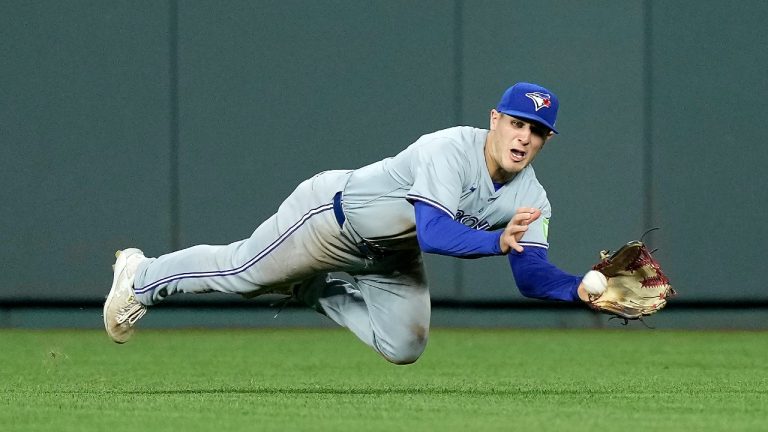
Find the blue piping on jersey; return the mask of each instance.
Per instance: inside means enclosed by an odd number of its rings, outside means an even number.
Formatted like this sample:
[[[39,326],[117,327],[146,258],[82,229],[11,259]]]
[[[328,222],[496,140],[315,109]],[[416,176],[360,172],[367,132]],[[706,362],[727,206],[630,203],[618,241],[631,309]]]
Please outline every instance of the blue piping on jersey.
[[[449,209],[438,202],[433,200],[419,195],[407,194],[405,198],[408,200],[412,200],[421,201],[434,207],[438,208],[443,211],[449,215],[451,219],[454,219],[454,215]]]
[[[546,244],[535,242],[518,242],[519,245],[524,246],[540,247],[546,249],[548,249],[548,245]]]
[[[201,272],[191,272],[171,275],[140,288],[134,290],[136,294],[141,294],[152,291],[162,285],[170,283],[178,280],[222,276],[231,276],[241,273],[261,260],[276,248],[311,218],[311,217],[333,209],[333,203],[329,203],[310,210],[305,214],[292,226],[264,249],[255,256],[239,267],[228,270]]]

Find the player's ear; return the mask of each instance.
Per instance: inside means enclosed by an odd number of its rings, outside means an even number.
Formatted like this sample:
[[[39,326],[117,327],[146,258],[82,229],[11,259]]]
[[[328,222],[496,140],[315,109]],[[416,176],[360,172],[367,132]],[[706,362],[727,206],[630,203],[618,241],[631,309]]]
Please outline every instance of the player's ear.
[[[542,144],[542,147],[552,138],[555,136],[554,132],[550,130],[544,138],[544,140]]]
[[[496,125],[501,115],[502,114],[495,109],[491,109],[490,112],[489,124],[489,128],[490,130],[494,130],[496,129]]]

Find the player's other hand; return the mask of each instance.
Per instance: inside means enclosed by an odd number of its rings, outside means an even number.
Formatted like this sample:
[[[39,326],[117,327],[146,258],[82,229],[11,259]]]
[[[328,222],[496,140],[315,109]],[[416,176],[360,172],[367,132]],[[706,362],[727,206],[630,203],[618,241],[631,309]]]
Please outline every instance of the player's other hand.
[[[527,231],[529,224],[538,219],[541,215],[541,211],[537,208],[523,207],[517,209],[516,213],[507,225],[501,235],[500,240],[500,245],[502,253],[506,254],[513,250],[519,252],[523,252],[523,247],[518,244],[525,232]]]

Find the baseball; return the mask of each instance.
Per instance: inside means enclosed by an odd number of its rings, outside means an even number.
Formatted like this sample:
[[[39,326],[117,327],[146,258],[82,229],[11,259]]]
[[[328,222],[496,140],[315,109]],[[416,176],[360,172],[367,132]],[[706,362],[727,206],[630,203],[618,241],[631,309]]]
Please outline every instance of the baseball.
[[[605,276],[598,271],[594,270],[590,270],[583,278],[582,282],[587,293],[591,295],[601,295],[605,290],[607,286],[607,280]]]

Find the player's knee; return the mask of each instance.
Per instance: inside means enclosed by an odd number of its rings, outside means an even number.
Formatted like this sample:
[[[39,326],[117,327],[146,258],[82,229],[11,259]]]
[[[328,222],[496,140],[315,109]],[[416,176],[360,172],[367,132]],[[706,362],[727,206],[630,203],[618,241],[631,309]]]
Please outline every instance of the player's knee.
[[[426,347],[428,330],[424,327],[419,326],[419,328],[410,333],[406,336],[393,340],[389,340],[385,342],[378,340],[376,346],[380,354],[388,361],[397,365],[406,365],[411,364],[417,361],[423,353]]]
[[[424,346],[420,347],[407,347],[406,349],[402,349],[390,351],[380,351],[381,355],[389,362],[398,365],[406,365],[415,363],[424,351]]]
[[[420,357],[421,353],[408,352],[410,353],[399,353],[392,355],[383,354],[384,358],[388,361],[396,365],[407,365],[415,363],[418,359]]]

